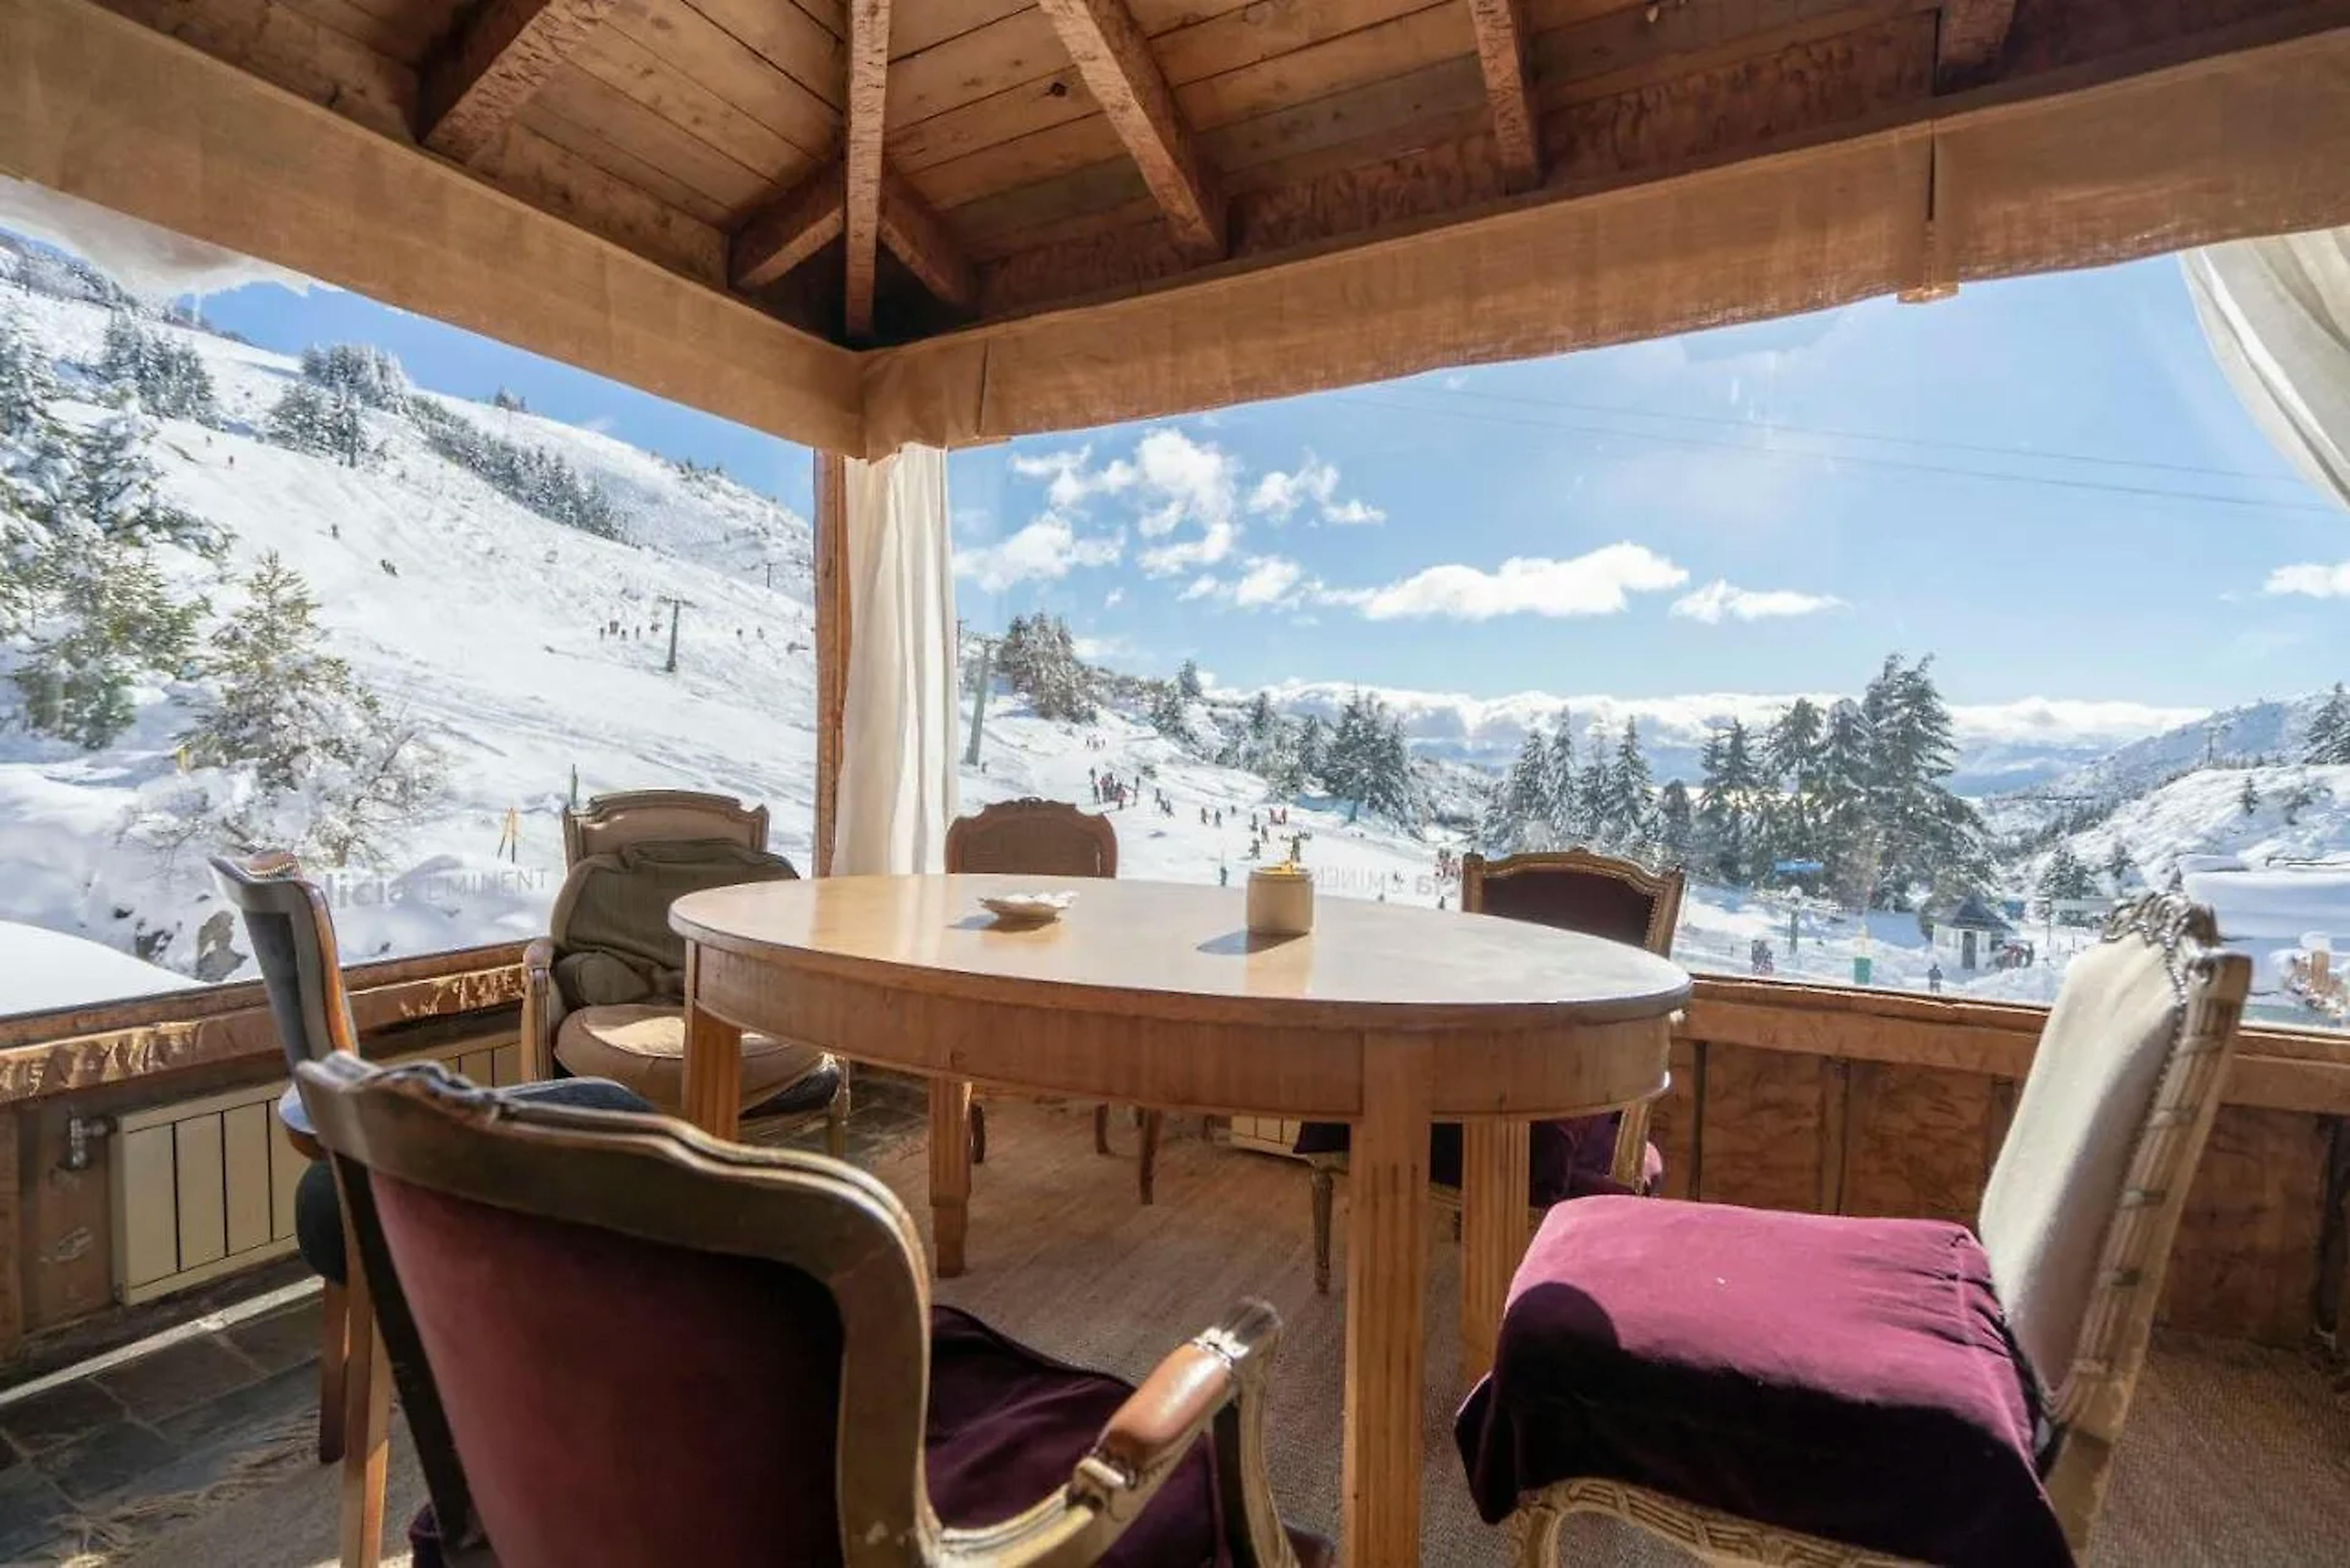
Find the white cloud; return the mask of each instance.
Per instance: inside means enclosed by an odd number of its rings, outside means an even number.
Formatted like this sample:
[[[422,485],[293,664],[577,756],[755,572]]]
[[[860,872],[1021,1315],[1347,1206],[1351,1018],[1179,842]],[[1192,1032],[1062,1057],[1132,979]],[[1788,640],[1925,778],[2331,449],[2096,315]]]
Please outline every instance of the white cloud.
[[[1179,595],[1179,601],[1189,601],[1219,596],[1226,586],[1212,574],[1200,574]]]
[[[1246,570],[1232,586],[1232,602],[1242,608],[1273,607],[1291,601],[1304,575],[1299,563],[1284,557],[1268,556],[1253,557],[1246,564]]]
[[[1729,618],[1741,621],[1805,616],[1842,606],[1843,601],[1832,596],[1808,594],[1793,590],[1758,590],[1737,587],[1720,578],[1674,602],[1669,612],[1674,616],[1715,625]]]
[[[1117,634],[1098,636],[1082,635],[1072,638],[1072,649],[1080,659],[1092,660],[1131,656],[1139,650],[1130,639]]]
[[[1194,442],[1177,427],[1162,427],[1147,431],[1136,447],[1134,464],[1143,486],[1178,507],[1177,520],[1187,517],[1209,525],[1231,520],[1241,466],[1213,444]]]
[[[1123,534],[1079,539],[1069,519],[1057,513],[1047,512],[1011,535],[993,545],[957,550],[954,561],[955,576],[972,580],[984,592],[1000,592],[1024,580],[1056,581],[1076,567],[1111,565],[1121,558],[1124,547]]]
[[[1322,601],[1350,606],[1371,620],[1436,617],[1477,621],[1519,613],[1561,618],[1621,613],[1627,606],[1629,594],[1677,588],[1688,581],[1687,571],[1645,546],[1622,541],[1567,560],[1513,556],[1493,571],[1455,563],[1433,566],[1378,589],[1323,590]]]
[[[1344,502],[1324,506],[1320,514],[1323,522],[1340,526],[1381,524],[1388,515],[1382,509],[1369,504],[1357,498],[1350,498]]]
[[[1105,597],[1103,603],[1104,609],[1114,608],[1123,601],[1125,595],[1124,587],[1112,587]]]
[[[2350,560],[2333,566],[2311,563],[2291,565],[2273,569],[2263,587],[2263,593],[2270,595],[2292,595],[2324,598],[2350,597]]]
[[[1210,523],[1199,537],[1157,547],[1143,552],[1139,560],[1143,570],[1149,576],[1167,576],[1197,567],[1218,565],[1229,556],[1240,534],[1239,525],[1228,519]]]
[[[1248,500],[1248,511],[1285,522],[1308,500],[1326,507],[1334,499],[1339,478],[1337,470],[1307,451],[1295,472],[1269,471],[1261,475]]]

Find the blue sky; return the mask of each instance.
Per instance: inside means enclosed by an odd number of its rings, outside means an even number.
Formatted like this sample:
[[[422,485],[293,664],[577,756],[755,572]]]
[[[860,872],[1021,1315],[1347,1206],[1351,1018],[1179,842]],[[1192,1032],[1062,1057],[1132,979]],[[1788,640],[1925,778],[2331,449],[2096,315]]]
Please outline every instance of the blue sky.
[[[1193,657],[1227,684],[1337,679],[1493,696],[1530,689],[1627,696],[1854,689],[1887,650],[1937,654],[1945,691],[1969,703],[2041,696],[2210,706],[2309,690],[2350,674],[2350,600],[2263,591],[2279,567],[2350,560],[2350,518],[2300,481],[2252,426],[2206,348],[2178,265],[2168,260],[1982,286],[1929,306],[1877,301],[1813,317],[958,453],[951,466],[964,617],[983,627],[1039,608],[1063,615],[1106,662],[1154,673]],[[347,294],[252,286],[206,301],[210,317],[274,348],[346,337],[382,343],[427,387],[477,397],[512,386],[537,410],[728,470],[805,511],[809,462],[801,449]]]

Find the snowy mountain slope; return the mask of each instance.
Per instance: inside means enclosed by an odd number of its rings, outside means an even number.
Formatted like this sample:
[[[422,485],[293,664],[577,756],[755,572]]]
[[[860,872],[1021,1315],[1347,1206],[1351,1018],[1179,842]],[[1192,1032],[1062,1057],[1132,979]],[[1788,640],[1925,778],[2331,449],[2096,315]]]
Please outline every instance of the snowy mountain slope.
[[[2188,720],[2119,747],[2105,756],[2065,774],[2047,785],[2050,793],[2115,798],[2142,794],[2212,756],[2224,760],[2285,759],[2298,755],[2310,722],[2324,699],[2320,692],[2296,698],[2246,704]]]
[[[333,877],[347,959],[521,937],[541,929],[562,864],[556,817],[577,767],[580,794],[654,784],[724,790],[771,805],[776,848],[806,863],[811,812],[813,680],[807,533],[801,518],[728,481],[691,475],[607,437],[516,414],[509,439],[552,446],[618,500],[638,545],[603,541],[538,517],[430,450],[409,421],[369,411],[367,435],[381,454],[358,470],[271,445],[255,434],[299,368],[286,358],[191,330],[163,327],[194,346],[213,376],[228,430],[165,421],[151,452],[167,500],[217,524],[230,539],[224,564],[165,550],[172,576],[226,612],[237,600],[231,578],[271,550],[309,579],[333,651],[393,710],[418,722],[447,756],[448,789],[430,815],[411,827],[390,867]],[[151,689],[131,731],[100,753],[0,728],[0,916],[144,950],[179,972],[192,971],[202,921],[219,909],[197,854],[169,863],[121,834],[131,807],[172,782],[190,691]],[[4,300],[53,351],[70,389],[74,359],[95,359],[107,313],[88,305],[18,296]],[[663,672],[670,599],[683,600],[677,672]],[[495,854],[506,812],[518,813],[522,841],[511,860]],[[443,400],[501,434],[505,413]]]

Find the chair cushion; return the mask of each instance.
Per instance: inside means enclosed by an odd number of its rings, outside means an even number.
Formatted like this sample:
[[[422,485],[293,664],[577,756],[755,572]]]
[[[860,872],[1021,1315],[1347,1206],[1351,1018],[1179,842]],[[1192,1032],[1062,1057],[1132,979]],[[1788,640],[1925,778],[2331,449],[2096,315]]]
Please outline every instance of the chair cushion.
[[[1492,1522],[1508,1516],[1523,1492],[1578,1476],[1619,1480],[1768,1524],[1930,1563],[2023,1565],[2070,1563],[2063,1534],[2037,1476],[2034,1384],[2007,1331],[1981,1248],[1963,1227],[1935,1221],[1820,1216],[1602,1196],[1551,1210],[1513,1280],[1492,1374],[1473,1389],[1456,1418],[1456,1436],[1479,1509]]]
[[[683,1014],[679,1010],[642,1003],[578,1009],[566,1015],[557,1032],[555,1054],[567,1070],[577,1075],[608,1077],[624,1085],[660,1109],[674,1114],[682,1103]],[[827,1062],[826,1054],[816,1048],[748,1032],[743,1037],[742,1082],[743,1105],[757,1105]]]
[[[1612,1179],[1612,1168],[1617,1117],[1612,1113],[1594,1116],[1533,1123],[1529,1153],[1529,1205],[1542,1209],[1565,1199],[1604,1194],[1624,1194],[1627,1189]],[[1462,1167],[1462,1129],[1458,1124],[1432,1125],[1430,1151],[1431,1183],[1457,1189]],[[1350,1149],[1351,1131],[1347,1123],[1303,1123],[1292,1151],[1301,1155],[1344,1153]],[[1642,1179],[1646,1189],[1654,1190],[1661,1180],[1664,1168],[1660,1151],[1651,1142],[1645,1147]]]
[[[933,1306],[925,1464],[931,1501],[943,1523],[977,1528],[1009,1518],[1061,1488],[1133,1387],[1117,1377],[1056,1363],[952,1307]],[[1222,1511],[1212,1479],[1213,1438],[1210,1434],[1180,1462],[1149,1505],[1100,1560],[1103,1563],[1173,1568],[1229,1563]],[[1302,1562],[1324,1561],[1328,1549],[1318,1539],[1291,1532]]]

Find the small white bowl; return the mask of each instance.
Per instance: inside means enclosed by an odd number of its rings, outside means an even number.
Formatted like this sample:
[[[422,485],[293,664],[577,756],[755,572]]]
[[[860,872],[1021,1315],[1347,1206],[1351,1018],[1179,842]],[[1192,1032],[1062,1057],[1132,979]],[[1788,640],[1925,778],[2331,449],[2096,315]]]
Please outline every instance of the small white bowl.
[[[1073,903],[1076,896],[1074,891],[1059,891],[1018,893],[981,898],[981,906],[993,915],[1000,925],[1030,927],[1046,924],[1057,919]]]

